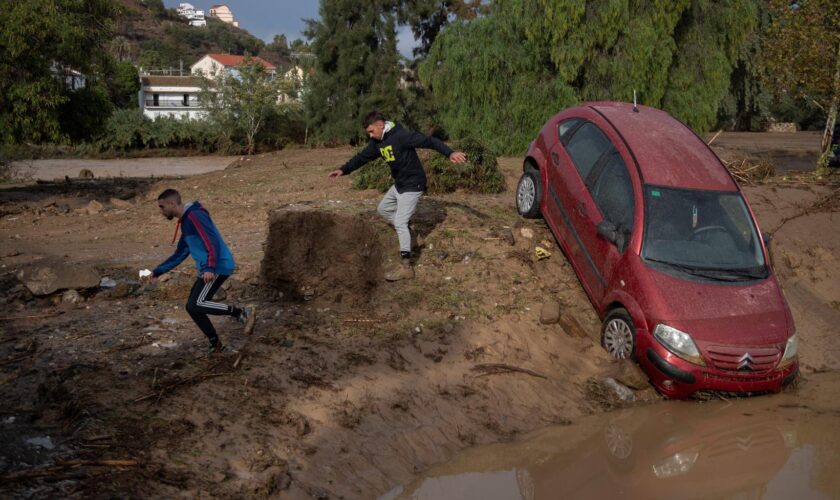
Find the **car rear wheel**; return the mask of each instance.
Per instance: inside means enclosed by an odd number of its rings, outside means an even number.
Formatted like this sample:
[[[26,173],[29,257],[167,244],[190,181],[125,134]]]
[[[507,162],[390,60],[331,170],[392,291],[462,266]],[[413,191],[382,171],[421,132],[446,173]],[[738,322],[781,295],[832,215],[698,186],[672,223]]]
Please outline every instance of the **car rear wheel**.
[[[523,217],[528,218],[536,218],[540,216],[540,205],[542,193],[541,177],[538,170],[527,164],[517,186],[516,197],[516,204],[518,213]]]
[[[611,356],[617,359],[632,359],[635,355],[635,326],[627,310],[620,307],[609,312],[604,321],[602,328],[601,340],[603,346]]]

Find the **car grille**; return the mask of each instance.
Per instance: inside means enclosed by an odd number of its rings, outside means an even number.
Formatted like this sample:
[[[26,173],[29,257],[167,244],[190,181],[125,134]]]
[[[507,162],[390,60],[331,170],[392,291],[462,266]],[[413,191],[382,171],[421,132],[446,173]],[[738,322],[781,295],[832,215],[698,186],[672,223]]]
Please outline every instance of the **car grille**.
[[[781,353],[779,349],[775,347],[749,347],[727,346],[707,346],[706,353],[715,368],[726,371],[737,372],[761,372],[771,370],[777,366]]]

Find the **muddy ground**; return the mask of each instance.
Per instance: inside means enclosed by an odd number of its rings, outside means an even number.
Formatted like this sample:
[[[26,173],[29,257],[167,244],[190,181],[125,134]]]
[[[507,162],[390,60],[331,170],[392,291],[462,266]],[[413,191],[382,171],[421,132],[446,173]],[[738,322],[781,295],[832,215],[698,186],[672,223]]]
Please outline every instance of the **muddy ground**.
[[[616,405],[595,383],[617,368],[599,346],[599,321],[571,269],[542,221],[521,221],[514,212],[512,190],[520,171],[520,159],[499,159],[510,189],[499,195],[456,194],[424,197],[414,223],[426,242],[416,262],[417,279],[388,285],[377,278],[395,260],[396,238],[374,212],[380,193],[351,190],[348,178],[329,181],[325,175],[352,155],[350,148],[294,150],[237,161],[225,170],[167,182],[121,179],[20,186],[0,190],[0,262],[4,289],[0,342],[0,495],[16,497],[210,497],[369,498],[383,493],[471,446],[515,439],[519,434],[603,411]],[[836,342],[840,320],[840,185],[794,177],[745,187],[763,230],[774,234],[773,257],[801,335],[801,394],[802,404],[836,412],[840,343]],[[255,335],[245,339],[235,321],[216,319],[220,335],[236,351],[207,358],[204,339],[182,308],[195,272],[189,261],[168,281],[152,288],[133,284],[138,269],[152,267],[171,253],[174,224],[160,217],[153,200],[164,187],[174,187],[207,206],[237,259],[238,268],[226,291],[229,301],[256,304],[260,313]],[[100,274],[125,283],[120,293],[88,290],[79,304],[9,293],[13,273],[35,262],[67,266],[95,265]],[[267,234],[270,210],[312,214],[341,222],[330,231],[311,225],[298,248],[288,219],[276,224],[290,234]],[[270,248],[283,248],[298,257],[272,263],[299,275],[280,287],[260,271],[267,240]],[[547,299],[561,302],[560,324],[540,324],[540,308]],[[347,255],[362,251],[385,256],[377,265]],[[537,262],[533,246],[546,246],[553,255]],[[361,287],[346,274],[347,267],[373,285]],[[658,399],[651,388],[637,393],[646,402]],[[830,391],[806,391],[817,380]],[[90,210],[92,198],[103,205]]]

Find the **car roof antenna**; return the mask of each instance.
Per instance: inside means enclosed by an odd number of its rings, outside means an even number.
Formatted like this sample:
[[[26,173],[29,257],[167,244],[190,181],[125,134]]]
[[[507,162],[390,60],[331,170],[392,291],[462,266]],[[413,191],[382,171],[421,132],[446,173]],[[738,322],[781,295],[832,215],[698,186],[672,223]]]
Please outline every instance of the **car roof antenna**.
[[[633,112],[634,112],[638,113],[639,111],[637,105],[637,98],[636,91],[634,88],[633,93]]]

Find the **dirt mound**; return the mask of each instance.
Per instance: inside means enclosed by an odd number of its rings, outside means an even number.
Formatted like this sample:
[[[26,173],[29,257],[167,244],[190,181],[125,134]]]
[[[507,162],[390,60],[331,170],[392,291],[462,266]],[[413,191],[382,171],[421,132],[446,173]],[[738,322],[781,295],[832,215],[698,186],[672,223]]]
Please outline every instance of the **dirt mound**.
[[[295,300],[319,298],[352,305],[362,305],[368,303],[371,293],[382,280],[383,251],[377,234],[362,216],[343,215],[315,210],[277,210],[270,213],[268,233],[260,274],[263,285],[282,292],[284,297]]]

